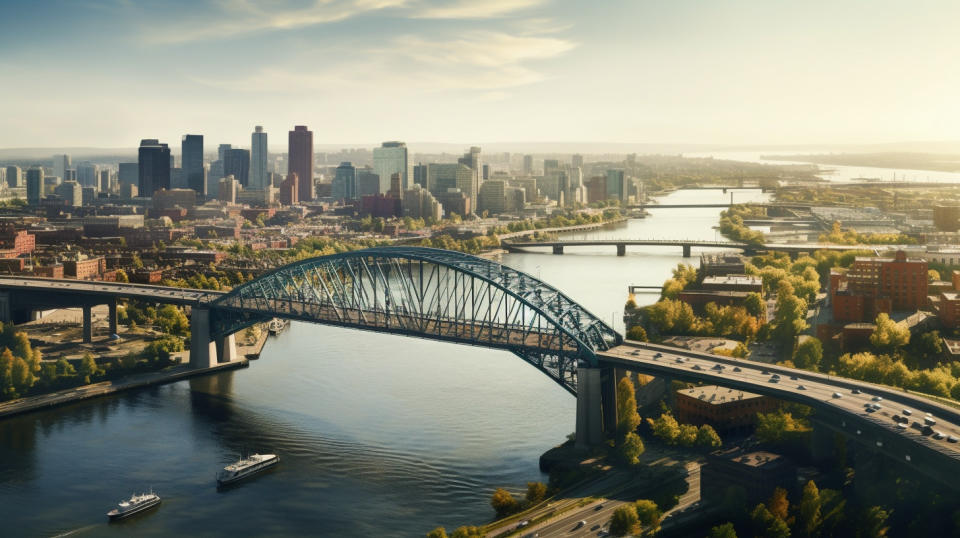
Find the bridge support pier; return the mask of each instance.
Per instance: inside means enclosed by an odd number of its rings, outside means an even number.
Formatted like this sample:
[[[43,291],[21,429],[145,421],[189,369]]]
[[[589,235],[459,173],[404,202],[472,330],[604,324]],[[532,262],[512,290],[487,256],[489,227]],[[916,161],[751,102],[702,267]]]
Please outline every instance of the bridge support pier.
[[[834,433],[824,426],[814,424],[811,436],[811,451],[814,461],[821,463],[832,459],[835,455]]]
[[[225,337],[218,338],[216,342],[217,360],[218,363],[223,363],[235,361],[240,357],[237,348],[234,333]]]
[[[687,244],[682,245],[683,253],[683,257],[687,258],[691,256],[691,245]]]
[[[603,369],[594,367],[579,367],[577,373],[577,399],[576,432],[575,447],[583,449],[603,443],[603,396],[602,379]]]
[[[109,334],[111,337],[115,334],[117,334],[118,327],[117,326],[117,303],[115,299],[108,302],[108,316]]]
[[[626,245],[624,244],[618,244],[616,245],[617,251],[617,256],[625,256],[626,250]]]
[[[0,292],[0,322],[7,323],[12,320],[11,297],[10,292]]]
[[[561,255],[564,253],[564,249],[563,245],[553,245],[552,249],[552,253],[555,255]]]
[[[191,335],[190,366],[193,368],[209,368],[217,364],[217,347],[210,334],[211,323],[210,316],[210,310],[206,308],[194,307],[191,310],[190,321]]]
[[[83,340],[84,343],[92,343],[92,305],[84,305],[82,308],[83,330],[82,328]]]

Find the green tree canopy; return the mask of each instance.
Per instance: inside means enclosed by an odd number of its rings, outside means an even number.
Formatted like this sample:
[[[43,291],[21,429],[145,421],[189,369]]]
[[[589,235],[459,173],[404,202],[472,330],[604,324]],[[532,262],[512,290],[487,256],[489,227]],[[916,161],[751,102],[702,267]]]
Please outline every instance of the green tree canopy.
[[[502,518],[514,513],[519,509],[519,503],[509,492],[502,488],[498,488],[494,492],[491,498],[491,505],[495,511],[498,518]]]
[[[630,534],[635,534],[639,532],[639,518],[634,504],[626,504],[615,509],[611,517],[609,525],[609,532],[614,536],[624,536]]]
[[[806,337],[797,347],[793,355],[793,363],[798,368],[816,371],[823,356],[823,349],[821,341],[814,337]]]
[[[642,440],[639,435],[632,431],[627,433],[621,445],[621,453],[625,461],[630,465],[635,465],[639,463],[639,458],[645,450]]]
[[[620,438],[623,438],[627,433],[634,432],[640,424],[641,420],[637,410],[637,405],[635,395],[635,387],[629,376],[624,376],[618,381],[617,388],[617,430]]]
[[[729,522],[713,527],[709,530],[708,538],[738,538],[733,524]]]
[[[889,352],[901,348],[909,343],[910,339],[910,333],[908,327],[904,324],[894,322],[887,313],[879,313],[875,321],[876,327],[869,339],[871,345],[880,350]]]

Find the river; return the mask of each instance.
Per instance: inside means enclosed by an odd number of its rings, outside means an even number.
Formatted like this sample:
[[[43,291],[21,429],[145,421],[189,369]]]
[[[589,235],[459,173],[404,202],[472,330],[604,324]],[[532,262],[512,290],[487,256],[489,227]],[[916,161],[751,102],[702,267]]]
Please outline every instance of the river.
[[[820,175],[824,180],[841,182],[868,179],[884,181],[945,182],[950,183],[960,183],[960,173],[939,171],[855,166],[828,164],[819,164],[820,168],[826,171]],[[761,152],[753,151],[720,151],[684,154],[688,157],[712,157],[718,159],[730,160],[775,165],[798,164],[815,164],[808,161],[786,161],[763,159],[762,155],[804,155],[836,153],[836,150],[790,150],[782,149]]]
[[[538,472],[538,456],[574,430],[575,398],[536,370],[507,352],[295,322],[284,334],[270,339],[260,358],[247,369],[122,394],[12,418],[0,423],[0,517],[4,536],[194,535],[217,536],[240,535],[421,536],[433,527],[483,523],[492,517],[488,496],[500,485],[520,493],[527,481],[546,479]],[[568,248],[564,256],[536,253],[503,255],[502,262],[543,278],[622,331],[620,318],[628,284],[659,285],[678,262],[696,263],[696,258],[682,259],[680,247],[629,247],[626,257],[616,257],[614,247]],[[715,239],[719,209],[651,209],[651,216],[572,237],[613,238]],[[277,452],[282,461],[275,469],[225,492],[216,491],[214,473],[245,450]],[[105,513],[129,494],[151,488],[164,498],[159,509],[124,523],[107,524]],[[663,198],[664,203],[719,203],[730,198],[718,190],[680,191]],[[735,201],[764,200],[759,191],[735,191]],[[637,299],[642,304],[656,300],[654,291]]]

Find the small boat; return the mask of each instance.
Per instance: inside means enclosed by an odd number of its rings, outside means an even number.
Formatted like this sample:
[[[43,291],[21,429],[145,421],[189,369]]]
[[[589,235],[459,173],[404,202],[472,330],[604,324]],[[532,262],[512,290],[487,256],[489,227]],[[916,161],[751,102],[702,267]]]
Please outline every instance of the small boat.
[[[270,322],[268,328],[270,333],[275,335],[281,332],[286,329],[289,324],[288,320],[277,318],[273,318]]]
[[[254,454],[247,458],[242,458],[236,463],[226,466],[217,476],[217,482],[219,486],[224,486],[236,482],[272,466],[279,462],[279,456],[274,454]]]
[[[126,518],[142,512],[161,504],[161,500],[159,496],[151,491],[150,493],[146,493],[139,495],[133,494],[129,500],[122,501],[118,504],[118,508],[112,510],[107,513],[110,520],[118,520]]]

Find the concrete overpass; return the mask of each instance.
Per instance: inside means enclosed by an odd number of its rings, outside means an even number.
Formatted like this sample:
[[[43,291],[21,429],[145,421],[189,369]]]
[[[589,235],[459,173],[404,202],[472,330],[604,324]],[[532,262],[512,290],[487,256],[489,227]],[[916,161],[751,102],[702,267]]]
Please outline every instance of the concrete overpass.
[[[20,323],[31,320],[39,311],[56,308],[83,308],[83,341],[89,343],[92,339],[92,315],[91,310],[94,306],[106,304],[109,310],[109,330],[111,334],[117,333],[116,309],[117,299],[133,299],[164,304],[173,304],[192,307],[207,303],[225,294],[225,292],[150,285],[65,279],[35,278],[0,276],[0,321]]]
[[[583,414],[583,426],[593,438],[602,437],[601,429],[611,417],[616,420],[615,399],[602,394],[611,389],[603,385],[603,370],[619,367],[656,376],[692,382],[703,382],[764,395],[809,406],[816,410],[813,448],[815,457],[829,455],[833,448],[830,437],[824,437],[824,431],[838,432],[864,449],[893,458],[954,489],[960,488],[953,474],[960,466],[960,422],[960,410],[895,388],[779,366],[685,350],[667,346],[628,341],[622,345],[596,353],[604,368],[596,375],[582,375],[578,393],[597,394],[595,398],[585,399],[582,408],[578,397],[578,415]],[[927,416],[936,423],[930,429],[944,435],[938,440],[932,432],[924,433],[923,428]],[[906,419],[909,425],[901,428],[893,418],[894,414]],[[605,404],[612,400],[614,408],[593,409],[600,400]],[[875,411],[866,409],[867,404],[877,404],[882,408]],[[774,374],[781,376],[777,382],[770,381]]]

